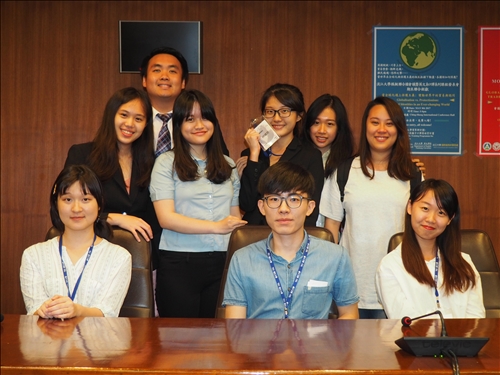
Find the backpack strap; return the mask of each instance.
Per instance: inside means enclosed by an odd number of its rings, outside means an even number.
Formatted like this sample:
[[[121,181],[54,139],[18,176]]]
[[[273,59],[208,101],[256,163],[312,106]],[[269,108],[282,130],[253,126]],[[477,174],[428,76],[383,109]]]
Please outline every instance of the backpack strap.
[[[349,175],[352,163],[354,159],[354,157],[350,157],[350,158],[346,160],[341,163],[340,164],[337,169],[337,182],[340,192],[340,197],[342,203],[344,200],[345,192],[345,188]]]
[[[354,157],[350,157],[341,163],[340,164],[337,169],[337,183],[339,188],[340,194],[340,199],[343,205],[345,193],[345,188],[349,175],[351,167]],[[342,221],[340,225],[339,232],[339,244],[345,224],[346,218],[346,212],[344,207],[344,213]]]

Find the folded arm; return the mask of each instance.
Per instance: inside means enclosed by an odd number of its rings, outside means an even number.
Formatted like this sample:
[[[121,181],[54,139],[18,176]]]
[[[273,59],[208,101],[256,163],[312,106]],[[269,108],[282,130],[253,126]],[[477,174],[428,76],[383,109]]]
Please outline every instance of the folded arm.
[[[232,206],[230,210],[230,215],[223,219],[218,221],[205,220],[193,218],[180,214],[175,211],[175,205],[174,200],[167,199],[153,202],[158,219],[161,227],[167,229],[181,233],[190,234],[226,234],[231,232],[236,228],[245,225],[247,222],[241,219],[239,208],[238,206]]]

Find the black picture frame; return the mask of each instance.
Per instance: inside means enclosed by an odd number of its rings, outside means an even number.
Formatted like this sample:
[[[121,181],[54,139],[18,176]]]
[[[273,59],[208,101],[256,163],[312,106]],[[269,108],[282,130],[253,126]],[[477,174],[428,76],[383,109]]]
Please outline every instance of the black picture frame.
[[[187,61],[190,74],[202,74],[202,23],[198,21],[127,21],[119,20],[120,73],[140,73],[140,68],[143,58],[149,54],[152,50],[159,47],[166,46],[174,48],[181,52]]]

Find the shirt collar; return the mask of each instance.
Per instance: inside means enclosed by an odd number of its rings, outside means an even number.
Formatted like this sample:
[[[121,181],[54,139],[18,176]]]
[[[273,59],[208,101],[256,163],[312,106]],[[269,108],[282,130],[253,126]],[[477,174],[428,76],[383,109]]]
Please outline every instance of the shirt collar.
[[[161,113],[159,114],[163,114],[156,109],[157,108],[152,107],[152,113],[153,119],[156,118],[157,114]],[[170,112],[166,112],[168,113],[172,113],[172,111],[168,111]]]
[[[299,249],[296,254],[296,257],[300,255],[301,258],[307,246],[307,239],[308,235],[305,229],[304,230],[304,238],[302,243]],[[271,231],[266,241],[266,247],[270,249],[272,254],[275,255],[276,255],[272,249],[270,245],[271,240],[273,237],[273,232]]]

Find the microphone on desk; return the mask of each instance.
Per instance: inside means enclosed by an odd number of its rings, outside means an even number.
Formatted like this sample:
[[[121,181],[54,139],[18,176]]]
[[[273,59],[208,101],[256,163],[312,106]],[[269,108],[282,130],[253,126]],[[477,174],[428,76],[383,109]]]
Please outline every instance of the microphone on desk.
[[[438,314],[440,318],[441,324],[441,337],[445,337],[449,335],[447,335],[447,331],[445,325],[444,318],[441,312],[442,311],[436,310],[436,311],[423,315],[413,318],[406,316],[401,319],[401,322],[403,326],[408,327],[410,326],[412,321],[429,316],[436,314]]]
[[[404,327],[409,327],[413,321],[436,314],[439,315],[441,323],[441,333],[440,337],[426,337],[404,336],[394,342],[405,351],[416,356],[440,356],[451,351],[457,356],[464,356],[471,357],[476,356],[489,339],[485,337],[448,337],[443,315],[438,309],[436,311],[413,318],[406,316],[401,319],[401,322]]]

